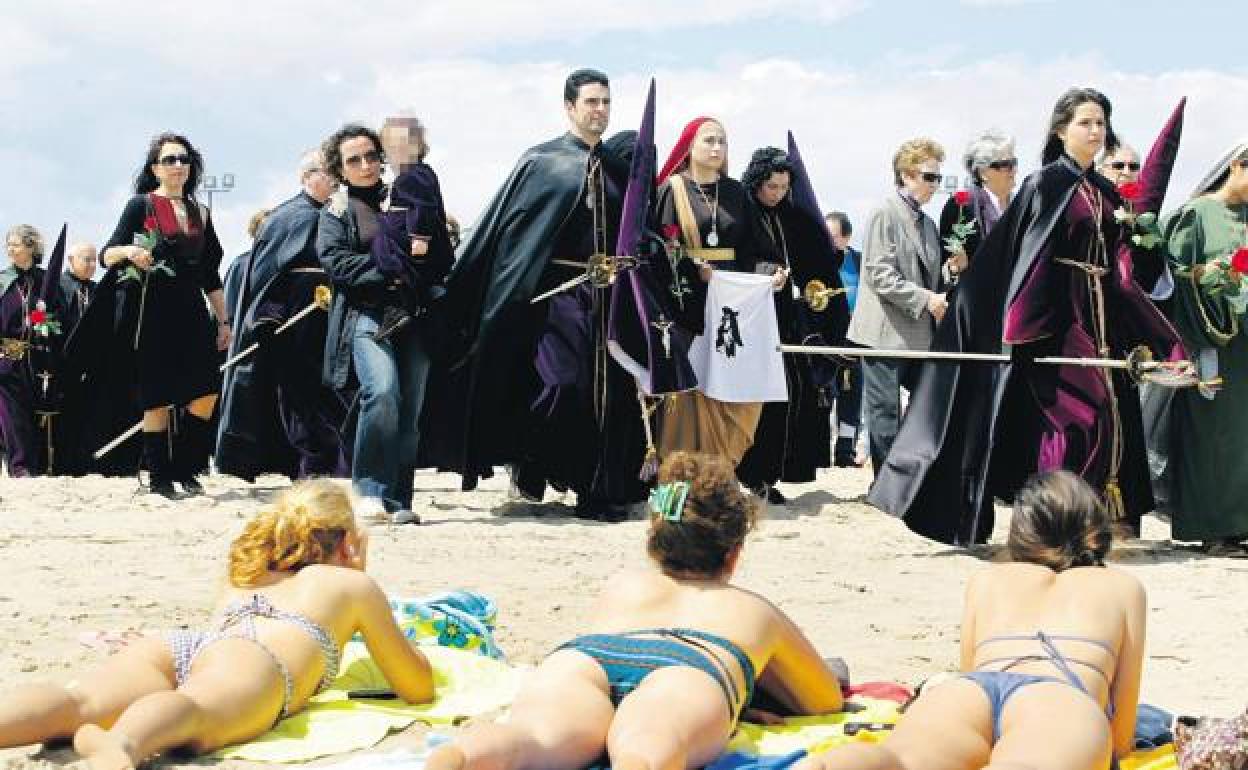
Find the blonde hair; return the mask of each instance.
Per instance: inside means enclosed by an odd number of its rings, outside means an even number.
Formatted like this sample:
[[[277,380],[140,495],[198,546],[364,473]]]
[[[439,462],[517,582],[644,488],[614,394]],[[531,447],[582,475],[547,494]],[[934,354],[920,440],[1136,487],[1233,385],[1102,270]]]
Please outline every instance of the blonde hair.
[[[929,160],[934,160],[939,163],[944,161],[945,155],[943,148],[936,141],[926,138],[915,138],[902,143],[894,156],[893,163],[894,181],[897,186],[902,186],[902,173],[907,172],[916,172],[921,164]]]
[[[309,565],[326,563],[356,526],[348,492],[341,485],[325,480],[300,481],[277,495],[270,506],[253,517],[231,544],[229,555],[229,581],[234,587],[245,588],[258,586],[269,571],[290,572]]]
[[[271,209],[267,208],[261,208],[254,213],[249,219],[246,227],[246,231],[249,237],[254,241],[271,213]]]

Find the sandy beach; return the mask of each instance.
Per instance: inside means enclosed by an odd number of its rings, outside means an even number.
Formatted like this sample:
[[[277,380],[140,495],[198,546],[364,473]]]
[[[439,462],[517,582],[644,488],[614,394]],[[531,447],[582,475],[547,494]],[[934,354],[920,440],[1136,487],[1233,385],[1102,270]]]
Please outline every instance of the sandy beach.
[[[222,581],[228,544],[241,522],[286,480],[267,476],[254,485],[218,476],[205,480],[209,496],[173,502],[137,493],[134,479],[0,479],[0,673],[5,684],[66,677],[72,669],[103,657],[78,641],[82,632],[163,629],[204,623]],[[786,507],[772,506],[748,545],[737,582],[772,598],[804,628],[825,655],[846,658],[855,681],[890,679],[910,684],[955,667],[964,580],[1001,549],[989,546],[972,553],[926,541],[862,502],[871,474],[853,469],[826,471],[815,484],[781,486],[792,502]],[[373,528],[369,569],[392,594],[414,596],[456,586],[484,592],[499,604],[499,643],[514,662],[531,663],[581,627],[601,583],[617,569],[643,558],[643,520],[606,525],[569,518],[571,501],[550,494],[542,506],[507,504],[505,478],[496,476],[471,493],[460,492],[458,476],[419,474],[416,507],[424,518],[422,527]],[[1179,713],[1230,715],[1243,709],[1248,673],[1240,663],[1248,641],[1248,561],[1210,558],[1168,543],[1169,523],[1151,516],[1145,519],[1144,537],[1117,550],[1114,561],[1140,578],[1149,592],[1149,638],[1142,699]],[[0,750],[0,768],[44,768],[75,760],[71,751]],[[1008,518],[1002,510],[993,543],[1002,543]]]

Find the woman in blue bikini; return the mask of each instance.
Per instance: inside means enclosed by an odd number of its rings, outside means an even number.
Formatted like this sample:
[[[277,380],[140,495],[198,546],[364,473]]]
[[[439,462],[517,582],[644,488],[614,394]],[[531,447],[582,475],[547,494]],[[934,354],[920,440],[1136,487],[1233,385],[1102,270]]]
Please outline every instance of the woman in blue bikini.
[[[659,486],[650,498],[649,567],[618,574],[608,581],[592,615],[591,632],[563,644],[544,660],[519,694],[506,724],[479,725],[429,756],[426,770],[561,770],[579,770],[606,754],[615,769],[702,767],[716,758],[723,750],[756,685],[793,713],[806,715],[838,711],[842,704],[840,681],[796,625],[767,599],[730,584],[756,516],[755,504],[742,492],[731,465],[711,455],[676,452],[662,465]]]
[[[200,753],[253,738],[267,731],[277,719],[296,712],[337,677],[340,649],[358,631],[396,693],[410,703],[428,702],[433,696],[432,670],[426,658],[408,642],[394,621],[386,596],[376,582],[364,573],[367,539],[364,530],[357,529],[346,489],[329,481],[305,481],[280,494],[272,506],[254,517],[230,546],[228,587],[214,621],[203,631],[179,631],[135,641],[95,669],[66,684],[30,684],[0,696],[0,748],[73,737],[74,748],[97,770],[124,770],[165,749],[184,747]]]
[[[925,689],[887,740],[879,745],[851,744],[802,761],[797,770],[912,770],[968,770],[972,768],[1032,768],[1048,770],[1103,770],[1132,751],[1145,639],[1146,599],[1142,585],[1130,574],[1104,565],[1114,527],[1099,498],[1085,482],[1066,471],[1036,475],[1017,495],[1007,543],[1013,562],[994,565],[973,577],[968,586],[963,618],[960,677]]]

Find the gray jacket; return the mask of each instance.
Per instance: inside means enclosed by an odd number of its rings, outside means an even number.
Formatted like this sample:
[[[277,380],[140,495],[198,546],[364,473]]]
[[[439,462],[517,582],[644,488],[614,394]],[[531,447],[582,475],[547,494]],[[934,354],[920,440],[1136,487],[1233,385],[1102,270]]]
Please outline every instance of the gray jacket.
[[[898,192],[891,193],[870,218],[863,252],[859,288],[854,311],[847,335],[852,342],[869,347],[925,350],[929,348],[936,323],[927,306],[931,294],[940,292],[941,251],[938,230],[934,221],[924,213],[917,223],[914,211]]]

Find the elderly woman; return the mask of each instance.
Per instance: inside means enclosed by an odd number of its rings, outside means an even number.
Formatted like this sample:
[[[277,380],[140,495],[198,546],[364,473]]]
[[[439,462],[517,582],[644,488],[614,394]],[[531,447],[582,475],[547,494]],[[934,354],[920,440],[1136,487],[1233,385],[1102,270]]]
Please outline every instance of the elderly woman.
[[[44,251],[43,238],[33,226],[23,224],[12,227],[7,233],[6,248],[11,264],[0,272],[0,357],[0,446],[10,477],[25,477],[40,474],[38,435],[35,427],[34,372],[30,364],[29,347],[35,332],[31,316],[39,299],[46,271],[39,267]]]
[[[993,128],[977,136],[968,144],[962,161],[971,182],[969,188],[949,197],[942,209],[939,226],[943,258],[942,271],[947,281],[956,282],[958,274],[966,268],[979,245],[988,234],[1008,205],[1014,189],[1018,164],[1014,138]],[[962,240],[962,248],[951,248],[950,240],[954,235],[954,227],[960,222],[973,223],[973,231]]]
[[[1140,154],[1135,148],[1124,143],[1112,148],[1107,148],[1098,165],[1098,171],[1117,186],[1138,181],[1142,167]]]
[[[856,306],[847,334],[850,341],[866,347],[917,350],[928,350],[936,327],[949,307],[941,287],[939,235],[935,223],[921,210],[941,183],[940,163],[944,161],[944,149],[931,139],[919,138],[904,142],[894,155],[892,170],[895,187],[869,219]],[[910,371],[904,360],[880,358],[862,360],[862,371],[872,470],[878,475],[895,438],[901,418],[901,388]]]

